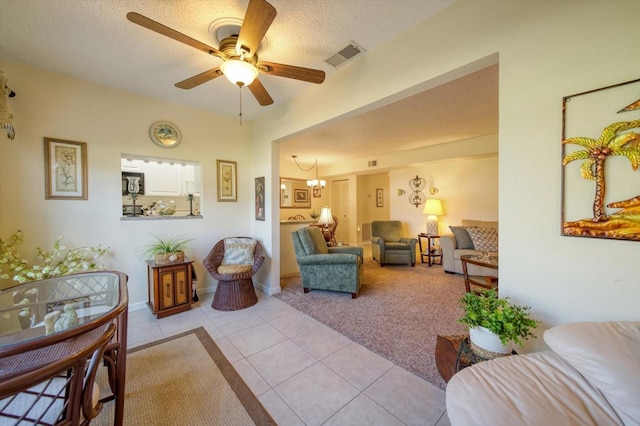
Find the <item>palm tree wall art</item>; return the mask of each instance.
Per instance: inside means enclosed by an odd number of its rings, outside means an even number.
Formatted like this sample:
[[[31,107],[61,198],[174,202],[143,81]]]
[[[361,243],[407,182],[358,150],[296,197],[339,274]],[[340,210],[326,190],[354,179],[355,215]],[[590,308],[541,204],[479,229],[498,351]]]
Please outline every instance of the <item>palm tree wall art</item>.
[[[613,112],[630,112],[634,117],[628,121],[617,121],[605,126],[597,138],[582,136],[565,137],[563,128],[562,155],[563,177],[563,216],[562,231],[563,235],[640,241],[640,180],[634,176],[630,178],[625,169],[635,173],[640,165],[640,111],[636,108],[617,108]],[[581,179],[592,182],[594,196],[591,211],[592,216],[570,221],[565,220],[566,208],[570,207],[575,216],[576,205],[568,206],[567,198],[573,187],[567,182],[578,172]],[[640,82],[640,79],[618,85],[583,93],[587,94],[611,88],[619,88],[626,84]],[[574,162],[581,162],[578,169],[572,168],[568,170],[567,165]],[[628,96],[634,96],[634,92],[625,87],[622,93]],[[564,112],[571,98],[579,95],[565,98]],[[614,197],[607,197],[607,189],[611,189]],[[640,91],[640,83],[635,93],[635,100]],[[638,104],[640,100],[636,100],[631,104],[627,101],[625,105]],[[614,161],[613,157],[621,157],[624,161]],[[571,204],[577,204],[575,198],[571,198]],[[580,202],[580,209],[587,203]],[[603,114],[605,120],[609,114]]]

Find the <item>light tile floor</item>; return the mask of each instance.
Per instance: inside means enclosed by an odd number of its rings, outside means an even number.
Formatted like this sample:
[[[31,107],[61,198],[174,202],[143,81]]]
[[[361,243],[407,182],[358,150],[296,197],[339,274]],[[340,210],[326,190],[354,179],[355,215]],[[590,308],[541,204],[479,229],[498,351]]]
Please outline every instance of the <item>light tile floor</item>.
[[[444,426],[450,424],[445,411],[445,392],[420,378],[372,352],[278,299],[258,292],[259,302],[253,307],[239,311],[228,312],[216,311],[210,306],[214,294],[200,295],[200,301],[189,311],[157,320],[148,309],[129,312],[129,348],[199,327],[204,327],[253,392],[279,425],[431,425]]]

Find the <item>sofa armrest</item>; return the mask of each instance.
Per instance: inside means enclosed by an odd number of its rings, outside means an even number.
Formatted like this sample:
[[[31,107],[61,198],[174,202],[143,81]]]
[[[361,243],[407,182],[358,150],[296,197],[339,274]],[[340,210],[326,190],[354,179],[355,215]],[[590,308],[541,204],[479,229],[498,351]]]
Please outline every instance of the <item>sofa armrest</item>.
[[[454,252],[457,248],[457,243],[455,238],[453,234],[445,234],[440,237],[440,245],[442,253],[442,257],[443,269],[448,272],[455,272]]]

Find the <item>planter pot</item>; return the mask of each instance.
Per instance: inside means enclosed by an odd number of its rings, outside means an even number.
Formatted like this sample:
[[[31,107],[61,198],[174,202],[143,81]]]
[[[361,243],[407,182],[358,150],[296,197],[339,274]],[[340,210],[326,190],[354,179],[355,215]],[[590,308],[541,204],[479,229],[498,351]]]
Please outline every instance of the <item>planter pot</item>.
[[[483,327],[474,327],[469,329],[471,347],[474,353],[479,356],[486,359],[491,359],[508,355],[511,351],[508,345],[503,345],[498,335]]]
[[[185,260],[184,259],[184,253],[185,252],[181,251],[180,252],[161,254],[156,254],[155,256],[155,260],[156,264],[161,264],[177,262]]]

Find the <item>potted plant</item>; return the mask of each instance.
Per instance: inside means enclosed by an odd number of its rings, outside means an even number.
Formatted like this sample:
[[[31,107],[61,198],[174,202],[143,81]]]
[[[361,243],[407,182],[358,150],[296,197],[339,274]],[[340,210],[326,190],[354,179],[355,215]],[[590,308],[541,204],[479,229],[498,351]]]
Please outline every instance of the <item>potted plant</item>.
[[[510,352],[509,343],[512,342],[519,345],[530,337],[536,338],[532,331],[540,322],[531,318],[529,314],[530,307],[511,304],[507,298],[499,298],[495,290],[489,290],[481,293],[468,292],[460,300],[460,304],[464,311],[464,316],[457,321],[468,325],[472,350],[484,358],[491,358],[505,355]]]
[[[184,260],[184,253],[185,249],[188,249],[189,245],[193,240],[179,236],[157,235],[152,234],[154,238],[154,240],[142,250],[145,257],[153,257],[156,263],[167,263],[180,261]]]

